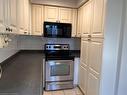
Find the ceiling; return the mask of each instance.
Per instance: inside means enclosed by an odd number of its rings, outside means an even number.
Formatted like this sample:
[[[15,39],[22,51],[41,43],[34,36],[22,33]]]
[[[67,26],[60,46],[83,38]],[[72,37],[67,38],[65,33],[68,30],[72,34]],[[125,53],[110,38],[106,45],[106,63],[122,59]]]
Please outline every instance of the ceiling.
[[[80,6],[82,4],[88,0],[31,0],[32,3],[39,4],[53,5],[60,6],[71,7],[76,8]]]

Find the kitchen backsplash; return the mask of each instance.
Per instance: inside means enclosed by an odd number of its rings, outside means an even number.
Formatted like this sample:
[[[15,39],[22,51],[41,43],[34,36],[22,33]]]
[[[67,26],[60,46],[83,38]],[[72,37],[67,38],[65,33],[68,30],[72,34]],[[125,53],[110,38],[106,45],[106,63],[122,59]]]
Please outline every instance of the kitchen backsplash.
[[[22,50],[44,50],[44,45],[48,43],[49,44],[70,44],[70,49],[73,50],[80,50],[80,38],[47,38],[35,36],[20,36],[18,40],[18,48]]]

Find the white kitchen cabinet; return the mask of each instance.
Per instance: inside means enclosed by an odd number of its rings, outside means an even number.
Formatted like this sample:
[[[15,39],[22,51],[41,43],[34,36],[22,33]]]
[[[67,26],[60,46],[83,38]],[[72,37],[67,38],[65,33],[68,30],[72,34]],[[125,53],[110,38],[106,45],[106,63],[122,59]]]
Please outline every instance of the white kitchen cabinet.
[[[90,68],[99,74],[100,74],[101,70],[102,60],[102,56],[103,44],[103,40],[101,39],[91,39],[91,41],[89,43],[89,58],[88,56],[89,60],[89,68]]]
[[[24,0],[24,33],[26,34],[30,34],[30,13],[29,4],[29,0]]]
[[[4,20],[4,5],[3,7],[4,3],[4,0],[0,0],[0,33],[3,33],[5,31]]]
[[[72,9],[70,8],[54,7],[55,6],[45,6],[45,10],[44,8],[45,12],[44,10],[45,15],[44,19],[45,18],[44,20],[50,22],[57,22],[61,23],[59,22],[64,23],[72,23]]]
[[[79,86],[84,93],[86,95],[98,95],[99,84],[100,80],[101,71],[102,61],[102,57],[103,43],[103,39],[91,38],[82,38],[81,41],[81,56],[80,60],[81,58],[80,63],[81,65],[79,71]],[[85,84],[86,85],[85,87],[82,81],[84,81]],[[87,80],[87,83],[85,83],[86,82]],[[86,75],[88,76],[85,76]]]
[[[79,71],[79,86],[81,90],[82,90],[85,95],[86,95],[87,91],[87,83],[88,73],[87,75],[88,72],[86,68],[85,68],[81,65],[80,64]]]
[[[43,6],[41,5],[32,5],[32,35],[43,35],[43,21],[44,23],[43,18]]]
[[[92,31],[91,36],[94,37],[98,37],[103,38],[103,25],[104,27],[103,23],[104,25],[105,10],[105,2],[106,4],[105,0],[93,0],[94,5],[93,8],[93,12],[94,16],[93,14],[93,20]]]
[[[72,23],[72,11],[73,13],[72,9],[68,8],[59,8],[59,21],[62,23]]]
[[[5,30],[7,30],[3,33],[16,33],[17,31],[17,0],[4,0],[4,5],[3,3],[4,7],[4,24],[6,28]]]
[[[82,50],[81,55],[81,64],[84,64],[82,65],[88,66],[88,52],[89,46],[89,42],[87,38],[83,38],[81,41],[81,52]]]
[[[59,22],[59,8],[58,7],[46,6],[44,8],[44,12],[45,16],[44,17],[45,19],[43,20],[50,22]]]
[[[78,19],[77,24],[78,22],[77,27],[77,35],[75,36],[80,37],[81,37],[83,25],[83,7],[85,6],[81,6],[78,10]]]
[[[77,13],[77,9],[72,9],[73,13],[72,11],[72,37],[76,37],[77,35],[77,18],[78,14]]]
[[[91,73],[88,74],[88,79],[87,90],[87,94],[84,95],[99,95],[99,78],[94,75]]]
[[[18,4],[17,2],[17,18],[18,30],[19,34],[24,34],[25,33],[24,28],[24,0],[17,0]]]
[[[82,37],[90,37],[91,33],[92,24],[93,10],[93,0],[88,2],[84,5],[83,10],[83,27],[82,30],[83,28],[82,33]]]

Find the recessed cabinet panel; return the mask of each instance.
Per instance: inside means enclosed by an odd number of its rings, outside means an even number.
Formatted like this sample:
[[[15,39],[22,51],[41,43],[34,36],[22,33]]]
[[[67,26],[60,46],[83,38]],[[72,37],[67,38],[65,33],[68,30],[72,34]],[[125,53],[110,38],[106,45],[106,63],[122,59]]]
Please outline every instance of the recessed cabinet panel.
[[[24,0],[17,0],[18,4],[17,6],[18,8],[17,15],[17,19],[18,21],[17,20],[18,26],[18,30],[19,34],[24,34],[25,30],[24,32]]]
[[[93,75],[94,74],[89,73],[88,78],[88,84],[87,91],[87,95],[99,95],[99,79]]]
[[[88,2],[84,7],[83,10],[84,11],[83,14],[83,28],[82,37],[89,37],[89,35],[91,35],[92,22],[93,12],[93,1]]]
[[[87,91],[87,69],[80,65],[79,70],[79,86],[85,95],[86,95]]]
[[[104,15],[104,11],[105,13],[104,8],[104,0],[93,0],[94,4],[94,8],[93,17],[93,22],[92,33],[92,37],[103,37],[103,27]]]
[[[102,72],[101,71],[102,58],[102,54],[103,44],[102,42],[91,41],[89,44],[89,64],[90,68],[91,68],[97,72],[98,73]]]
[[[89,45],[89,41],[82,39],[81,44],[81,52],[82,50],[81,55],[81,61],[82,63],[80,64],[85,64],[83,65],[88,66],[88,51]]]
[[[66,8],[59,8],[59,18],[60,22],[65,23],[72,23],[72,9]]]
[[[9,18],[10,22],[9,20],[10,28],[11,28],[13,33],[16,33],[17,31],[17,0],[9,0],[10,7],[9,8],[9,13],[10,13]]]
[[[39,5],[32,5],[32,35],[42,35],[43,33],[43,6]]]
[[[58,15],[59,11],[58,7],[46,6],[45,7],[45,21],[54,22],[58,22]]]
[[[84,18],[83,13],[83,7],[85,6],[83,6],[79,8],[78,11],[78,18],[77,31],[77,37],[81,37],[83,24],[83,16]]]
[[[4,8],[3,4],[4,4],[3,0],[0,0],[0,33],[4,32]]]

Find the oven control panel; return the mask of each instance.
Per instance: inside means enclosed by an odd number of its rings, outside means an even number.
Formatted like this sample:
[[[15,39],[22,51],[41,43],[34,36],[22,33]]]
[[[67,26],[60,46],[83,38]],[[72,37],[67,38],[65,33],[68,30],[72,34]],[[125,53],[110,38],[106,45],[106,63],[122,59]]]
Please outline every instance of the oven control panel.
[[[45,50],[69,50],[69,44],[45,44]]]

